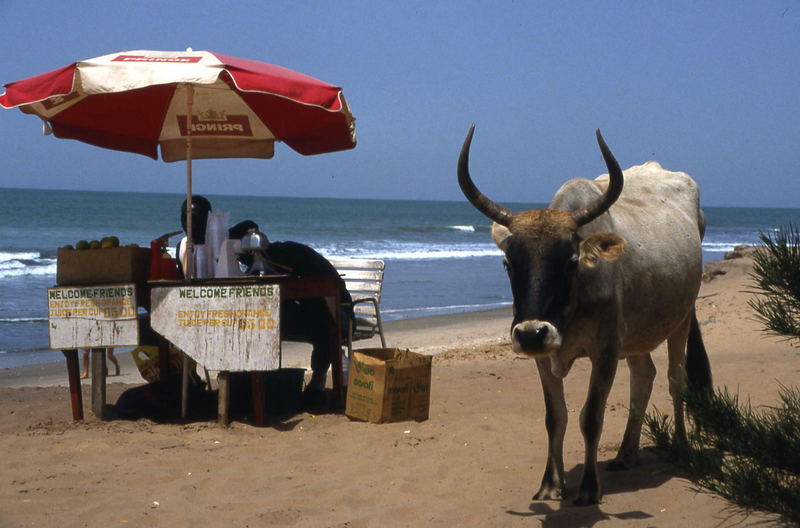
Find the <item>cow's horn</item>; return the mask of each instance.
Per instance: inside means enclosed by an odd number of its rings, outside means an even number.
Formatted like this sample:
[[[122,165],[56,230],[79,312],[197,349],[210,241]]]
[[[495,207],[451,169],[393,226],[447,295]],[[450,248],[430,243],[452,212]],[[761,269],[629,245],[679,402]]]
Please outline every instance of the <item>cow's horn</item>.
[[[573,211],[572,216],[577,225],[585,225],[604,213],[618,198],[623,188],[623,176],[618,163],[603,139],[599,129],[597,129],[596,133],[599,146],[607,166],[609,174],[609,184],[605,193],[592,203],[583,208]]]
[[[497,204],[481,193],[474,184],[469,173],[469,155],[470,147],[475,128],[473,123],[468,133],[461,150],[458,163],[458,180],[462,191],[466,197],[472,204],[478,210],[496,223],[506,226],[510,225],[513,215],[512,211]]]

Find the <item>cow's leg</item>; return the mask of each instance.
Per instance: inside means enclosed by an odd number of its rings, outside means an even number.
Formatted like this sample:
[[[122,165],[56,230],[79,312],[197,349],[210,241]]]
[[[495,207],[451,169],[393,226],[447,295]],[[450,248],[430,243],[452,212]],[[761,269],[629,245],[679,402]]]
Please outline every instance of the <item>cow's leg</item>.
[[[607,470],[621,470],[628,469],[636,465],[637,461],[643,419],[649,402],[656,373],[656,369],[650,353],[628,357],[627,362],[630,372],[630,397],[628,419],[622,442],[615,459],[608,466]]]
[[[564,498],[565,490],[563,454],[563,445],[568,418],[562,380],[552,374],[549,359],[536,359],[543,390],[546,409],[545,421],[548,437],[548,449],[546,466],[539,491],[533,495],[532,500],[560,500]]]
[[[691,314],[672,335],[667,339],[668,351],[668,373],[669,389],[670,395],[673,401],[675,430],[676,438],[680,441],[685,441],[686,435],[684,421],[684,412],[681,394],[686,386],[686,348],[691,318]]]
[[[601,496],[597,467],[597,454],[603,425],[605,406],[615,376],[618,360],[618,349],[608,349],[592,360],[592,367],[588,395],[581,413],[581,428],[585,445],[585,464],[578,495],[575,501],[575,505],[585,505],[598,503]]]

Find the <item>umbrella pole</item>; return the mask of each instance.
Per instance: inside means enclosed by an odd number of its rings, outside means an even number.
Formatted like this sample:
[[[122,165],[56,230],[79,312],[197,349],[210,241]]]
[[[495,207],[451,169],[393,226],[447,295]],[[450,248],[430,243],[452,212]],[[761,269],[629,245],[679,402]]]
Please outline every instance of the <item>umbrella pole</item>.
[[[193,240],[192,203],[192,131],[193,99],[193,86],[190,84],[186,84],[187,126],[186,154],[187,184],[187,245],[186,249],[187,253],[187,262],[186,279],[193,279],[195,274],[195,265]]]
[[[190,279],[194,278],[195,272],[195,264],[193,238],[193,224],[192,219],[193,215],[192,198],[192,127],[193,105],[193,86],[190,84],[186,84],[187,102],[187,140],[186,144],[187,190],[187,249],[189,257],[187,261],[188,274],[186,278]],[[189,371],[188,367],[189,359],[186,353],[182,351],[182,378],[181,401],[181,417],[185,418],[187,414],[188,400],[188,389]]]

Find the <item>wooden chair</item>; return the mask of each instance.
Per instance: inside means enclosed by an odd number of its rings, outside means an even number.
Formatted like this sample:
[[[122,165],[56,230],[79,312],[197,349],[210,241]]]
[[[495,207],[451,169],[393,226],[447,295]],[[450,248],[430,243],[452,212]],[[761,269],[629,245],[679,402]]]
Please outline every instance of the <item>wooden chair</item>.
[[[328,259],[335,267],[343,279],[352,298],[355,317],[349,328],[347,339],[348,357],[351,357],[353,342],[374,337],[379,334],[382,347],[387,348],[381,321],[380,310],[380,300],[382,292],[385,264],[382,260],[372,259],[332,257]]]

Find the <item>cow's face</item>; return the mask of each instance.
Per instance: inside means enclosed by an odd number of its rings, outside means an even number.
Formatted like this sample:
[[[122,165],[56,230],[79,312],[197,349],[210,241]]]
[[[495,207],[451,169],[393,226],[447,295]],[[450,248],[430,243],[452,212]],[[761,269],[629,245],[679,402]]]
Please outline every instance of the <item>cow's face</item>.
[[[598,129],[597,140],[609,171],[609,184],[605,192],[590,203],[573,211],[541,210],[514,212],[494,202],[476,187],[469,173],[469,153],[474,131],[474,125],[465,139],[458,162],[458,181],[463,193],[473,206],[493,221],[493,238],[504,253],[514,299],[514,320],[512,328],[512,341],[515,350],[535,356],[543,356],[555,351],[561,346],[563,324],[577,308],[574,303],[579,299],[581,275],[595,268],[599,260],[615,261],[623,251],[624,241],[615,235],[608,233],[597,233],[582,241],[578,235],[578,230],[604,213],[619,198],[623,185],[623,174]]]
[[[515,214],[508,227],[495,223],[491,232],[495,242],[505,255],[504,262],[510,281],[514,302],[514,316],[511,332],[512,343],[515,351],[536,357],[546,355],[558,349],[561,345],[563,329],[580,297],[580,274],[595,268],[599,260],[615,261],[624,251],[624,240],[610,233],[596,234],[582,241],[577,233],[577,227],[570,212],[551,210],[533,210]]]

